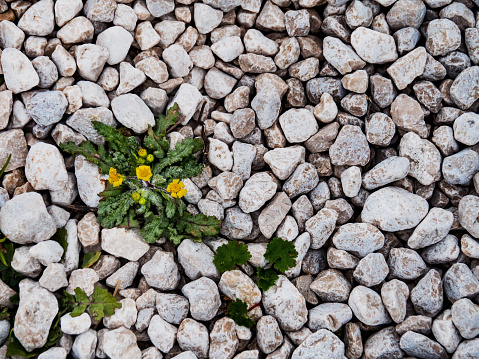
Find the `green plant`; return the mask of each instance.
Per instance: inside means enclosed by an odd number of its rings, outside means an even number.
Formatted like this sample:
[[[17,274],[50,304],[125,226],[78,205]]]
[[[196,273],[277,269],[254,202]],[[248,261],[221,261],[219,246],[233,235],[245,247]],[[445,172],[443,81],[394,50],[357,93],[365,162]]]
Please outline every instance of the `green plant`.
[[[213,262],[220,273],[223,272],[233,270],[236,266],[241,265],[245,265],[250,258],[251,258],[251,254],[249,253],[247,245],[242,244],[236,241],[229,241],[228,243],[221,246],[217,248],[217,252],[214,257]]]
[[[82,264],[82,268],[88,268],[95,264],[99,259],[100,258],[101,252],[99,251],[95,251],[97,252],[89,252],[84,255]]]
[[[228,305],[228,315],[234,320],[236,324],[249,328],[254,327],[255,323],[248,315],[248,308],[247,303],[237,298],[236,301],[232,302]]]
[[[116,308],[121,308],[122,306],[116,298],[105,289],[96,286],[91,301],[81,288],[77,288],[74,290],[75,294],[74,296],[64,291],[64,296],[72,309],[71,316],[74,317],[78,316],[84,313],[88,307],[91,314],[98,322],[105,316],[110,316],[114,314]]]
[[[259,289],[266,291],[275,285],[276,281],[279,277],[277,273],[273,268],[283,273],[296,265],[296,259],[298,254],[292,242],[275,237],[268,243],[264,256],[268,261],[271,267],[265,268],[257,267],[257,275],[258,279],[257,284]],[[230,241],[217,248],[213,262],[220,273],[238,268],[242,270],[240,266],[246,264],[251,257],[247,246],[236,241]],[[228,303],[226,311],[237,324],[250,328],[254,325],[254,321],[248,316],[248,312],[258,305],[248,308],[246,303],[237,298],[236,301]]]
[[[139,141],[123,129],[118,130],[97,121],[92,121],[95,130],[106,139],[107,147],[101,145],[97,147],[87,140],[78,146],[71,142],[60,146],[65,152],[83,155],[89,161],[98,165],[100,172],[109,175],[109,184],[101,194],[102,198],[98,207],[98,220],[103,227],[110,228],[117,226],[141,228],[141,233],[147,242],[152,243],[165,236],[177,245],[186,237],[199,242],[203,236],[214,236],[218,234],[221,222],[214,217],[208,217],[202,214],[193,215],[186,211],[186,205],[181,199],[186,193],[182,179],[197,176],[202,172],[203,165],[198,162],[194,154],[203,149],[203,142],[199,139],[187,138],[177,143],[174,149],[170,149],[170,144],[166,138],[167,130],[170,126],[175,126],[179,121],[179,109],[176,103],[167,112],[166,116],[159,116],[153,129],[150,125],[141,147]]]

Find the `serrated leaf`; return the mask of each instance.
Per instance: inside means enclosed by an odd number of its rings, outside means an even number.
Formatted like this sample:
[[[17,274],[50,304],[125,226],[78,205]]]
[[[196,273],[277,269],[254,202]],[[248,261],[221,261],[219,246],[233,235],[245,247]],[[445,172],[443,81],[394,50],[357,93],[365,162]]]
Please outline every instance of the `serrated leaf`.
[[[217,252],[214,257],[213,262],[220,273],[227,271],[234,269],[236,265],[244,265],[251,258],[251,254],[249,253],[247,245],[242,244],[236,241],[229,241],[228,243],[218,247]]]
[[[178,120],[179,118],[179,107],[177,103],[174,103],[167,111],[166,116],[162,115],[157,118],[156,123],[156,130],[157,130],[156,134],[159,136],[165,136],[167,128],[174,125]]]
[[[243,301],[237,298],[236,301],[232,302],[228,305],[228,315],[234,320],[237,325],[243,326],[249,328],[254,327],[255,323],[248,315],[248,304]]]
[[[92,303],[90,306],[90,311],[95,318],[99,321],[105,316],[110,316],[114,314],[116,308],[121,308],[122,306],[116,298],[105,289],[99,287],[95,287],[95,290],[92,296]]]
[[[176,205],[174,201],[175,200],[170,198],[167,200],[167,204],[165,210],[165,211],[167,218],[173,218],[174,214],[175,216],[177,206]]]
[[[86,304],[90,303],[90,301],[88,297],[84,291],[80,288],[78,287],[74,289],[76,303],[79,304]]]
[[[207,236],[216,236],[219,232],[221,228],[221,221],[212,216],[207,216],[201,213],[196,215],[193,215],[187,212],[184,212],[179,219],[177,227],[180,232],[187,234],[195,238],[201,238]]]
[[[72,312],[70,313],[71,317],[74,317],[79,316],[85,312],[87,308],[87,305],[81,304],[83,305],[75,305],[73,308]]]
[[[109,169],[111,165],[106,158],[101,157],[97,150],[95,148],[93,144],[89,141],[86,141],[77,146],[74,142],[63,143],[59,145],[62,150],[71,154],[78,154],[84,156],[86,160],[97,165],[99,168],[101,173],[108,173]]]
[[[278,270],[283,273],[292,268],[296,265],[296,260],[298,253],[295,248],[294,243],[280,238],[274,237],[270,242],[267,247],[264,257],[266,259]]]
[[[257,285],[262,291],[266,291],[276,284],[276,282],[279,277],[277,273],[273,270],[271,268],[267,269],[264,269],[260,267],[257,267],[257,271],[258,281]]]
[[[83,258],[82,268],[88,268],[90,267],[97,262],[100,257],[101,253],[101,251],[97,251],[97,252],[87,252]]]

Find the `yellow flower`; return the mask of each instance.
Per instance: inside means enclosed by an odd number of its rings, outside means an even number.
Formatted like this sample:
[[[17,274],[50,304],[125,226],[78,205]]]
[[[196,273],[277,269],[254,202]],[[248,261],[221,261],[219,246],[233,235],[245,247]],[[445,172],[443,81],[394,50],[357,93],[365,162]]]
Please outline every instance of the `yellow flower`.
[[[142,150],[141,148],[138,152],[138,155],[141,157],[146,157],[148,155],[146,150],[142,148]]]
[[[140,165],[142,166],[137,167],[136,170],[136,175],[138,179],[148,181],[151,179],[152,175],[151,169],[150,166]]]
[[[182,182],[177,179],[174,179],[167,187],[167,192],[169,192],[173,198],[180,198],[187,194],[187,190],[184,188],[185,186]]]
[[[120,186],[122,184],[123,180],[124,177],[120,174],[118,174],[116,169],[112,167],[110,167],[109,173],[109,177],[108,179],[109,181],[113,186],[114,187]]]

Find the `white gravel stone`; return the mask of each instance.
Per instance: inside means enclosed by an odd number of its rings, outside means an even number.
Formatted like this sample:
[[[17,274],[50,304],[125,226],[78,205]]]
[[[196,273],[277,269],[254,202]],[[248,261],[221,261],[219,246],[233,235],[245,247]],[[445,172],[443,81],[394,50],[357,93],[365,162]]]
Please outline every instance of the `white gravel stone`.
[[[119,328],[114,330],[110,330],[105,333],[103,339],[103,350],[106,355],[111,358],[125,359],[129,358],[134,359],[142,359],[141,351],[138,346],[136,337],[134,333],[128,329],[123,327]],[[96,346],[96,341],[93,348],[94,350]]]
[[[185,273],[192,281],[204,276],[213,279],[219,279],[219,274],[213,262],[214,253],[203,243],[198,243],[188,239],[184,239],[178,247],[177,249],[178,257],[178,261],[185,271]]]
[[[376,292],[369,288],[362,286],[356,286],[351,292],[348,303],[356,317],[363,323],[367,325],[380,325],[389,323],[391,320],[383,304],[380,296]]]
[[[3,70],[6,87],[16,94],[22,92],[27,91],[38,85],[40,80],[38,75],[30,61],[23,53],[16,49],[12,48],[7,48],[2,51],[1,58],[1,63]]]
[[[263,293],[262,303],[267,314],[271,315],[277,319],[280,326],[283,330],[290,331],[299,330],[307,321],[307,312],[305,299],[291,282],[284,276],[280,275],[275,285]]]
[[[60,323],[61,329],[64,334],[75,335],[81,334],[85,332],[89,329],[91,325],[91,321],[90,317],[88,313],[84,313],[79,316],[73,317],[72,318],[71,313],[67,313],[60,318]]]
[[[425,217],[428,211],[428,204],[426,200],[403,189],[396,187],[386,187],[373,193],[366,199],[361,216],[363,221],[369,223],[376,225],[381,229],[387,231],[396,231],[413,228],[419,224],[421,220]]]
[[[220,298],[217,286],[210,278],[202,277],[183,286],[182,292],[188,299],[190,303],[190,310],[193,318],[200,321],[206,321],[210,320],[215,316],[217,311],[221,304]]]
[[[102,46],[108,49],[109,55],[107,62],[110,65],[115,65],[119,63],[124,60],[127,55],[131,45],[133,41],[133,36],[127,30],[120,26],[113,26],[100,33],[97,37],[96,41],[96,45]]]
[[[363,27],[358,27],[351,35],[351,45],[359,56],[366,62],[376,64],[382,64],[394,61],[398,58],[398,56],[394,39],[391,35],[386,34]]]
[[[30,150],[26,160],[25,170],[25,174],[28,180],[36,190],[62,190],[67,183],[68,177],[63,158],[58,148],[52,145],[43,143],[36,143]]]
[[[50,327],[58,312],[58,302],[54,295],[47,290],[41,287],[38,283],[29,279],[25,279],[20,282],[20,297],[19,306],[15,316],[14,325],[15,336],[26,350],[32,351],[34,349],[43,347],[46,343]]]
[[[153,126],[155,123],[153,114],[148,107],[139,96],[132,94],[124,94],[113,99],[111,103],[113,113],[120,123],[138,133],[143,133],[147,131],[149,125]]]
[[[31,247],[29,251],[31,256],[39,261],[42,265],[47,266],[51,263],[56,263],[60,261],[62,257],[64,251],[61,245],[57,242],[53,240],[46,240],[48,241],[43,241]]]
[[[16,196],[5,204],[0,210],[0,227],[4,235],[8,237],[10,241],[21,244],[36,243],[49,239],[56,233],[56,227],[54,221],[48,213],[41,195],[35,192],[31,192]]]
[[[101,233],[101,242],[102,250],[118,257],[125,258],[131,261],[136,261],[144,255],[149,250],[149,245],[145,242],[143,238],[139,233],[139,232],[133,229],[117,228],[110,229],[103,229]]]

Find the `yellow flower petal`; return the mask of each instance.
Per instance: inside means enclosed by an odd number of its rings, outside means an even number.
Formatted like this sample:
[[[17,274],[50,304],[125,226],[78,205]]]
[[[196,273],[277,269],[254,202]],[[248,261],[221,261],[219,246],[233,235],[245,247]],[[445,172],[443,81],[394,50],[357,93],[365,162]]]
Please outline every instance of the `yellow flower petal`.
[[[172,183],[174,184],[178,184],[179,180],[180,179],[173,179]]]
[[[143,180],[148,181],[151,179],[152,175],[151,169],[150,166],[149,166],[141,165],[143,166],[139,166],[136,168],[136,172],[137,178]]]
[[[185,187],[185,186],[181,180],[179,183],[180,187],[183,187],[181,188]]]
[[[186,195],[187,194],[187,190],[186,189],[182,189],[176,194],[178,194],[178,198],[180,198]]]

